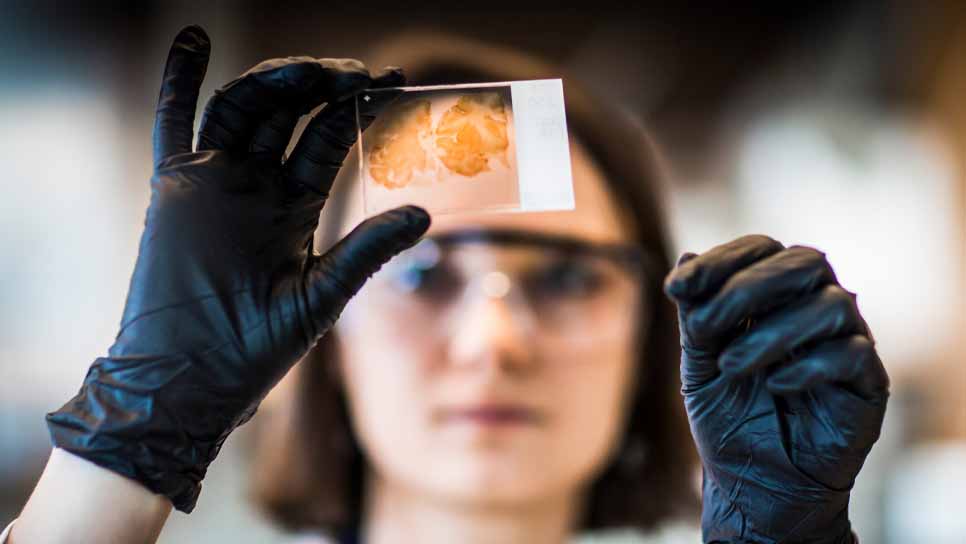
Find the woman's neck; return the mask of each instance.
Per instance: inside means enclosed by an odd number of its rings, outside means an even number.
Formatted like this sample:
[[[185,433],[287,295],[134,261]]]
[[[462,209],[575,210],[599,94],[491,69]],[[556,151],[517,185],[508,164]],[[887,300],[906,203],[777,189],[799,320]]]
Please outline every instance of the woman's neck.
[[[430,496],[423,492],[389,482],[370,472],[367,476],[366,502],[362,524],[362,541],[366,544],[394,544],[399,542],[444,543],[458,542],[468,544],[495,543],[532,543],[561,544],[568,541],[574,528],[575,519],[582,506],[579,493],[563,494],[526,504],[494,505],[465,504],[443,498]]]

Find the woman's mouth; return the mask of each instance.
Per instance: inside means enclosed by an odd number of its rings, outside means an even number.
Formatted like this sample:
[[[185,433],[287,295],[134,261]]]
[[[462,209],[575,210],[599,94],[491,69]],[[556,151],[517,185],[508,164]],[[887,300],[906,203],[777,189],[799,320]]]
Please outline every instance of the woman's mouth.
[[[446,409],[443,413],[443,422],[460,422],[487,425],[517,425],[534,424],[539,422],[538,414],[533,410],[524,406],[516,405],[494,405],[478,405]]]

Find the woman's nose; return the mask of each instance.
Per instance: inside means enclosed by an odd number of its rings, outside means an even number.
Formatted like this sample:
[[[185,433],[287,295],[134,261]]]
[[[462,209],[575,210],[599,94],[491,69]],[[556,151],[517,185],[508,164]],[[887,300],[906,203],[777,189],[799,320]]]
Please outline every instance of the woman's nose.
[[[492,370],[521,371],[530,367],[535,353],[529,340],[536,331],[533,314],[510,295],[495,296],[484,289],[482,293],[463,301],[463,309],[455,315],[448,328],[450,334],[448,358],[451,365],[464,366],[483,365]]]

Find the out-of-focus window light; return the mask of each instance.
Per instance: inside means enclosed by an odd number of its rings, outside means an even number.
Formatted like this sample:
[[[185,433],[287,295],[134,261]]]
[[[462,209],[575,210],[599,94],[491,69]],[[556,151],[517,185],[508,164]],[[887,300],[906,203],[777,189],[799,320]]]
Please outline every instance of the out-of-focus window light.
[[[919,542],[934,544],[948,544],[961,543],[966,529],[966,520],[960,515],[955,515],[955,510],[966,503],[966,465],[962,462],[966,457],[966,443],[948,443],[921,447],[907,457],[893,470],[888,489],[884,519],[888,532],[888,544]]]
[[[63,398],[75,390],[91,360],[106,352],[115,335],[136,248],[131,222],[120,154],[122,121],[109,95],[72,84],[69,92],[26,88],[4,93],[0,106],[0,162],[3,166],[3,196],[0,200],[0,249],[4,262],[4,280],[0,285],[0,358],[10,363],[0,366],[0,394],[9,401],[49,402],[43,399]]]
[[[784,243],[808,245],[825,252],[842,286],[858,295],[858,304],[872,330],[887,367],[926,360],[938,355],[956,333],[955,304],[949,297],[957,292],[958,244],[963,241],[956,231],[955,171],[948,150],[934,127],[886,113],[803,106],[786,108],[762,116],[735,135],[734,171],[724,174],[725,183],[692,184],[671,192],[672,222],[680,250],[702,251],[740,235],[761,232]]]
[[[825,252],[842,286],[858,295],[857,302],[871,328],[886,365],[913,363],[936,355],[952,335],[956,309],[949,296],[957,290],[956,211],[955,170],[937,132],[929,126],[879,113],[875,116],[803,110],[765,121],[749,133],[740,152],[736,191],[745,231],[771,232],[785,242],[812,245]]]

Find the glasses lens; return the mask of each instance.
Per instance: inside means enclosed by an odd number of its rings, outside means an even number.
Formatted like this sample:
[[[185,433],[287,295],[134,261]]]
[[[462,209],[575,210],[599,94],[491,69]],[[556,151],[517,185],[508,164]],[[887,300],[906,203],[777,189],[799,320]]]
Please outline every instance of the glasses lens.
[[[565,335],[582,333],[585,328],[601,331],[613,320],[627,319],[626,309],[633,307],[636,284],[625,269],[616,263],[600,256],[578,254],[554,250],[545,250],[535,259],[532,265],[518,275],[514,283],[520,287],[531,307],[547,330]]]
[[[512,306],[514,311],[529,313],[537,325],[540,339],[567,342],[595,341],[628,329],[636,308],[641,281],[635,268],[600,253],[536,245],[511,246],[476,242],[461,244],[438,244],[431,239],[425,240],[397,256],[373,277],[367,289],[369,295],[377,298],[380,309],[405,322],[416,320],[428,327],[453,317],[457,308],[469,298],[476,296],[490,297]]]

